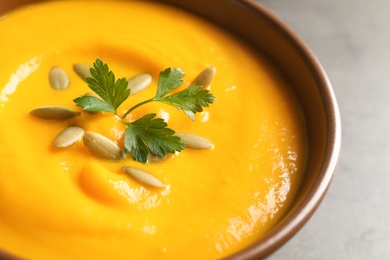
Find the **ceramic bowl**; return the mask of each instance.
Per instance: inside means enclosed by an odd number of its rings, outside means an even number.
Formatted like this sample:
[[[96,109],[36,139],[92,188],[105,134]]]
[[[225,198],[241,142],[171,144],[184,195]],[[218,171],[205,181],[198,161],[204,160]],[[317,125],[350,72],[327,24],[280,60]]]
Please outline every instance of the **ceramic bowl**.
[[[164,2],[188,10],[205,18],[214,23],[218,24],[253,46],[268,57],[282,72],[288,80],[296,93],[303,109],[306,122],[309,144],[309,150],[306,169],[303,182],[295,201],[288,213],[269,233],[248,247],[228,257],[227,259],[258,259],[267,256],[279,248],[292,237],[307,221],[317,209],[328,189],[335,171],[339,155],[341,142],[341,123],[336,99],[330,83],[326,74],[316,57],[297,35],[274,14],[253,0],[160,0],[157,2]],[[0,7],[0,14],[27,3],[39,1],[29,0],[2,0]],[[11,258],[4,252],[0,252],[0,258]]]

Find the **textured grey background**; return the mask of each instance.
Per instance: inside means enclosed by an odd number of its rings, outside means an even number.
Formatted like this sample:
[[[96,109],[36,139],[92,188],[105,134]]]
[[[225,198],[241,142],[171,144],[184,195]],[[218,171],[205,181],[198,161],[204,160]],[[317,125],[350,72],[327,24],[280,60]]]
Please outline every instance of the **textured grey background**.
[[[343,127],[343,142],[339,166],[330,189],[324,201],[313,217],[295,237],[268,259],[272,260],[287,259],[311,260],[336,259],[361,260],[390,259],[390,119],[390,0],[322,0],[256,0],[273,11],[299,35],[314,52],[327,72],[339,101]]]

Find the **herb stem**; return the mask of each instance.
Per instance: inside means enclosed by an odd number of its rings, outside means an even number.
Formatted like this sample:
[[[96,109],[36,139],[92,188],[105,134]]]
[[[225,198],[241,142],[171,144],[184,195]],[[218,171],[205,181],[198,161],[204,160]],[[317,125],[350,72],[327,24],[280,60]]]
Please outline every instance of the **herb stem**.
[[[146,100],[132,107],[128,110],[126,111],[122,117],[123,119],[131,112],[140,106],[150,102],[154,101],[154,98],[153,98]]]

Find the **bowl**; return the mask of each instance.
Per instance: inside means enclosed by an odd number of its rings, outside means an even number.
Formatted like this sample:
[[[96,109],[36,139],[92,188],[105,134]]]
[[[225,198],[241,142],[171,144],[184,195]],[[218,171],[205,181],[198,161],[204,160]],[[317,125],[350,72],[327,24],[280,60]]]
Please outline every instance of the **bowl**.
[[[304,179],[292,207],[280,222],[266,235],[248,247],[226,258],[229,259],[259,259],[269,255],[280,247],[296,234],[308,220],[316,210],[327,192],[336,168],[339,156],[341,143],[341,128],[340,117],[337,102],[332,87],[326,74],[316,57],[300,38],[274,14],[253,0],[199,0],[195,1],[189,0],[155,0],[158,2],[162,2],[188,10],[228,30],[267,56],[277,66],[287,79],[293,88],[302,107],[306,123],[309,149]],[[29,3],[43,1],[41,0],[3,0],[0,9],[0,14]],[[0,258],[12,258],[8,253],[0,250]]]

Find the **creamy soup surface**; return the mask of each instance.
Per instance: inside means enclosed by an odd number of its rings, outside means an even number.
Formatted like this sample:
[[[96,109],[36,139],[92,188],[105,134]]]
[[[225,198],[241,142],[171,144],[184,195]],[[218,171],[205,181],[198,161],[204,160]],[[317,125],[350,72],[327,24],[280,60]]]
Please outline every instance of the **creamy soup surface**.
[[[0,194],[0,248],[21,257],[39,259],[214,259],[232,254],[265,235],[284,215],[293,201],[303,174],[307,149],[303,116],[296,100],[285,79],[266,59],[226,31],[194,15],[168,6],[142,1],[56,1],[24,7],[0,18],[0,117],[2,124],[0,131],[0,165],[1,169]],[[196,115],[194,123],[183,112],[162,103],[151,103],[136,110],[127,118],[132,120],[148,113],[155,113],[166,121],[172,130],[203,136],[213,143],[213,148],[203,150],[187,149],[171,156],[161,163],[141,163],[133,161],[129,154],[125,160],[116,161],[102,160],[92,155],[80,141],[69,147],[61,149],[53,147],[54,138],[69,125],[77,125],[88,131],[98,132],[116,142],[123,148],[124,124],[111,113],[88,114],[75,104],[72,100],[90,91],[85,81],[73,71],[73,64],[78,63],[92,65],[97,57],[108,64],[117,77],[130,77],[144,72],[151,73],[153,80],[149,87],[138,94],[130,96],[117,112],[122,114],[132,105],[155,96],[159,72],[169,67],[181,68],[185,73],[183,88],[187,87],[201,71],[210,66],[216,66],[216,75],[210,86],[210,91],[216,98],[215,102]],[[41,106],[64,106],[81,112],[81,116],[65,120],[45,120],[30,115],[30,111]],[[165,188],[152,188],[136,181],[122,171],[123,164],[149,172],[165,183]],[[51,88],[48,75],[52,66],[59,66],[67,72],[71,83],[67,90],[58,90]]]

